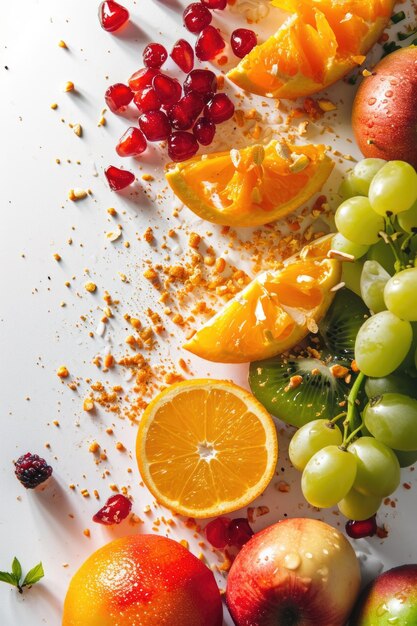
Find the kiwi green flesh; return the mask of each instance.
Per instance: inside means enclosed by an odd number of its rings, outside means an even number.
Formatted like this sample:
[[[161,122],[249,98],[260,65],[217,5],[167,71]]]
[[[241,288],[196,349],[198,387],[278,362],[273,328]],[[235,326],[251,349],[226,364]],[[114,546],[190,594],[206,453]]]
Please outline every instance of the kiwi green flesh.
[[[323,339],[330,353],[336,356],[344,357],[350,360],[354,359],[354,349],[356,337],[359,329],[370,314],[368,309],[360,297],[346,288],[338,290],[331,306],[323,319],[319,324],[319,332]]]
[[[331,419],[344,410],[344,405],[349,391],[349,387],[344,379],[335,377],[329,368],[334,364],[349,366],[348,362],[332,359],[324,361],[310,357],[291,357],[281,355],[270,359],[251,363],[249,371],[249,384],[252,392],[271,414],[289,424],[299,427],[317,418]],[[290,378],[298,375],[302,377],[302,382],[296,388],[288,388]]]

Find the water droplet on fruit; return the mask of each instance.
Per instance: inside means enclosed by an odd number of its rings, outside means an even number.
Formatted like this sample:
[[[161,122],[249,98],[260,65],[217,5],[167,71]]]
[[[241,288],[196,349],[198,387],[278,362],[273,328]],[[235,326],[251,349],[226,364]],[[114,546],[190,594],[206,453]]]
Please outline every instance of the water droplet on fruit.
[[[384,95],[388,98],[389,98],[393,96],[393,92],[392,90],[388,90]]]
[[[368,104],[369,106],[373,106],[376,102],[376,98],[374,97],[370,98],[369,97]]]
[[[301,558],[299,554],[297,553],[288,553],[284,558],[284,562],[286,569],[295,570],[301,565]]]
[[[313,558],[313,554],[311,552],[307,552],[306,551],[305,556],[307,559],[311,559]]]
[[[376,612],[377,617],[381,617],[386,613],[388,612],[388,609],[385,603],[383,603],[377,607]]]

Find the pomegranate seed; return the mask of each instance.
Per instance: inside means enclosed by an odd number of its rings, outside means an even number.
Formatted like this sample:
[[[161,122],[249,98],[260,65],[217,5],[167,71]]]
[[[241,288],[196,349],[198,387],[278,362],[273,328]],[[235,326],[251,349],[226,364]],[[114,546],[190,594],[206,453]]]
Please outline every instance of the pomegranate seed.
[[[111,189],[117,191],[121,190],[133,183],[135,179],[135,175],[129,171],[123,170],[118,168],[114,166],[109,166],[104,172],[109,184]]]
[[[221,549],[225,548],[229,544],[229,539],[228,530],[230,525],[231,519],[224,517],[218,517],[207,524],[205,528],[206,537],[209,542],[214,548]]]
[[[187,94],[191,91],[194,91],[204,96],[209,94],[210,96],[217,91],[217,80],[215,74],[209,70],[196,69],[190,72],[186,78],[183,85],[184,93]]]
[[[139,117],[139,125],[146,138],[150,141],[159,141],[167,138],[171,131],[170,123],[166,114],[161,111],[150,111],[143,114]]]
[[[110,110],[114,113],[118,113],[124,111],[131,101],[133,97],[133,93],[131,89],[126,84],[118,83],[111,86],[106,90],[105,95],[105,101]]]
[[[143,61],[145,66],[149,68],[155,68],[159,69],[167,59],[167,52],[164,46],[158,43],[149,43],[145,48],[143,52]]]
[[[211,121],[204,117],[198,119],[193,128],[193,132],[197,140],[200,144],[205,146],[211,144],[214,138],[216,130],[215,124]]]
[[[127,517],[131,510],[132,504],[130,500],[121,494],[117,494],[109,498],[106,503],[93,517],[93,521],[105,525],[109,525],[118,524]]]
[[[213,98],[209,101],[204,110],[204,115],[216,124],[221,123],[229,119],[233,116],[235,108],[233,103],[227,95],[223,93],[214,94]]]
[[[201,0],[202,4],[210,9],[217,9],[224,10],[227,4],[227,0]]]
[[[168,138],[168,156],[174,161],[183,161],[195,155],[199,147],[194,135],[188,132],[178,131],[171,134]]]
[[[130,127],[124,134],[120,139],[116,147],[116,151],[119,156],[123,157],[136,156],[140,154],[145,151],[147,144],[146,140],[142,132],[138,128],[134,127]]]
[[[212,19],[212,14],[204,5],[199,2],[195,2],[187,6],[183,13],[184,25],[190,32],[195,33],[199,33],[207,26],[211,23]]]
[[[158,110],[160,108],[161,104],[160,100],[153,87],[148,87],[141,91],[135,93],[133,100],[139,111],[140,115],[148,111],[154,110]]]
[[[209,25],[202,30],[195,44],[195,53],[199,60],[204,61],[210,60],[217,56],[222,51],[226,45],[218,30],[214,26]]]
[[[191,127],[204,107],[204,100],[202,96],[196,92],[190,92],[182,98],[170,108],[168,114],[172,127],[178,130],[185,130]]]
[[[238,547],[239,548],[243,546],[252,536],[254,534],[246,518],[236,518],[231,521],[228,530],[228,536],[229,540],[228,543],[232,546]]]
[[[377,531],[376,515],[362,521],[358,521],[350,520],[346,523],[345,528],[347,535],[352,538],[357,539],[374,536]]]
[[[183,72],[188,73],[193,69],[194,63],[194,52],[189,42],[183,39],[179,39],[174,45],[172,51],[170,55],[174,61]]]
[[[108,0],[103,2],[99,6],[99,20],[103,29],[109,32],[114,32],[123,26],[129,19],[129,13],[126,8],[113,0]]]
[[[257,39],[255,33],[249,29],[241,28],[233,31],[231,37],[231,46],[234,53],[237,57],[242,58],[248,54],[257,44]]]
[[[142,68],[136,72],[129,78],[128,83],[130,87],[134,92],[141,91],[146,88],[151,86],[153,78],[160,73],[157,69],[151,68]]]
[[[178,80],[169,77],[162,74],[158,74],[152,81],[152,85],[162,104],[169,105],[176,103],[180,99],[181,95],[181,86]]]

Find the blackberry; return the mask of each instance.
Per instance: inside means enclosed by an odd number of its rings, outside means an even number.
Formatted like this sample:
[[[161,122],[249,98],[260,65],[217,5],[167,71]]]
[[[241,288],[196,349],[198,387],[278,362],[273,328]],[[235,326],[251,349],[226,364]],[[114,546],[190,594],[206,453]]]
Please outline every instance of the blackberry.
[[[37,455],[28,452],[20,457],[15,463],[15,475],[25,488],[32,489],[39,485],[52,475],[52,466],[49,466],[45,460]]]

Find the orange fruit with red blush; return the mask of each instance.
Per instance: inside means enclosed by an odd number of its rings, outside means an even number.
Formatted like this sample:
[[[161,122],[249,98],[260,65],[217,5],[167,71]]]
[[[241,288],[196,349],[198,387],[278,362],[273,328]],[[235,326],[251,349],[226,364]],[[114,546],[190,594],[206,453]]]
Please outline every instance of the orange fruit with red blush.
[[[201,561],[176,541],[162,536],[145,534],[121,538],[111,542],[94,552],[77,571],[71,580],[65,601],[62,626],[222,626],[222,605],[220,593],[211,570]]]

